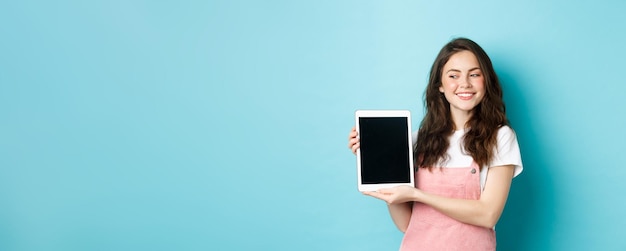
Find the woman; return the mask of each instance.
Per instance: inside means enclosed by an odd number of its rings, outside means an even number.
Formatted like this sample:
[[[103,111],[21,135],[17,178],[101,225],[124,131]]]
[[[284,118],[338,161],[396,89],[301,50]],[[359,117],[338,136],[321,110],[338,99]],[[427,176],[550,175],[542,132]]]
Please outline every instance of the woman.
[[[522,163],[517,139],[506,118],[501,86],[488,56],[478,44],[466,38],[459,38],[451,41],[442,48],[432,66],[428,85],[425,92],[426,114],[414,139],[414,154],[416,158],[416,187],[404,186],[363,193],[387,202],[391,217],[396,226],[405,233],[400,250],[495,250],[496,242],[494,227],[501,215],[507,199],[512,179],[522,171]],[[354,127],[349,135],[349,147],[354,154],[360,145],[357,133]]]

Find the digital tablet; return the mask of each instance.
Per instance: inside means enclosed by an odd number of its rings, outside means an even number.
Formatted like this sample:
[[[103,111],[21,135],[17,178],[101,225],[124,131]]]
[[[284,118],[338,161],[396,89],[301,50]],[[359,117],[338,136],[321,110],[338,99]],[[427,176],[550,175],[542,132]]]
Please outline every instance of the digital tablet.
[[[411,118],[409,110],[358,110],[355,112],[356,122],[356,127],[360,140],[360,147],[356,153],[357,157],[358,191],[374,191],[383,188],[387,188],[402,185],[415,186],[414,176],[413,153],[411,131]]]

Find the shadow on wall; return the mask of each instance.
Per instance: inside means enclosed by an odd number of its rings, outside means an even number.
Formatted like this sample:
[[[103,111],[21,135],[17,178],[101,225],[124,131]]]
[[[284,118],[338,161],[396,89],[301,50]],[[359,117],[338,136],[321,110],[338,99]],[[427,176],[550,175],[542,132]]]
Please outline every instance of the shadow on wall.
[[[520,67],[508,67],[504,65],[499,64],[498,75],[503,86],[508,118],[517,135],[521,150],[524,171],[517,177],[513,181],[508,201],[502,216],[496,228],[498,250],[516,251],[545,249],[549,250],[550,244],[550,236],[552,235],[555,203],[555,191],[550,168],[548,150],[543,146],[538,127],[533,115],[537,106],[533,102],[532,88],[523,88],[527,85],[522,77],[522,71]]]

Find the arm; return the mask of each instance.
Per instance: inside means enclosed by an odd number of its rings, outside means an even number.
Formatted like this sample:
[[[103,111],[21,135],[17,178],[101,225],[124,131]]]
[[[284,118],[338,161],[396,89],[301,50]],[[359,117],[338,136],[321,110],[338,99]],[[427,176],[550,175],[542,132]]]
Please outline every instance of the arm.
[[[507,200],[514,171],[514,166],[498,166],[489,168],[487,182],[479,200],[471,200],[455,199],[438,196],[421,192],[416,192],[416,200],[429,205],[444,214],[459,221],[469,224],[490,228],[494,227],[501,215]]]
[[[412,210],[413,203],[409,202],[403,202],[405,203],[400,203],[388,204],[388,209],[391,217],[394,223],[399,230],[404,233],[407,229],[410,221]]]
[[[391,204],[409,201],[417,201],[431,206],[440,212],[456,220],[469,224],[488,228],[492,228],[496,224],[500,217],[505,206],[513,176],[514,168],[512,165],[491,167],[488,171],[488,178],[481,196],[479,200],[456,199],[430,194],[409,186],[401,186],[389,189],[382,189],[377,192],[369,192],[365,194],[387,201],[386,202]]]

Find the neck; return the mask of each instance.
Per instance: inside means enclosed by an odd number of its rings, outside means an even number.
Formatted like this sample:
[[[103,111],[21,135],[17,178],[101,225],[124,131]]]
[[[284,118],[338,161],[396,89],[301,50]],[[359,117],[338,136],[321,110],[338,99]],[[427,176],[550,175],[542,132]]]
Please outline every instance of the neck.
[[[456,111],[452,110],[451,112],[451,116],[455,126],[455,130],[460,130],[465,128],[467,122],[470,118],[472,114],[471,111]]]

